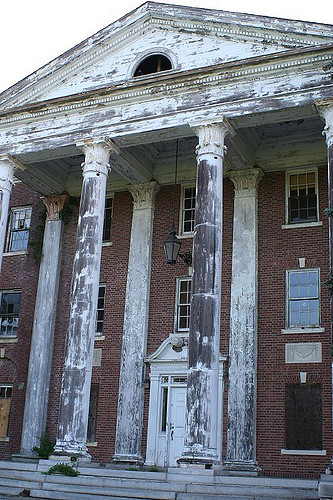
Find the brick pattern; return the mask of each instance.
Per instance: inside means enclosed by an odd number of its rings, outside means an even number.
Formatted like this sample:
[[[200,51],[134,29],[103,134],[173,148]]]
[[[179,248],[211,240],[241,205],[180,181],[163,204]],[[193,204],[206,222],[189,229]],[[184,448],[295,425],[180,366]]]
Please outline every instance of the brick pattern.
[[[325,168],[319,169],[320,218],[324,221],[322,227],[283,230],[284,219],[285,173],[279,172],[266,174],[259,186],[259,253],[258,394],[257,457],[265,475],[313,477],[322,472],[332,453],[331,426],[331,401],[329,299],[327,287],[321,286],[321,315],[325,333],[283,335],[280,330],[285,327],[285,269],[298,268],[298,257],[305,257],[307,266],[321,267],[321,282],[329,275],[327,221],[322,213],[327,204]],[[103,335],[105,340],[96,341],[95,347],[102,348],[102,366],[93,368],[92,382],[99,384],[99,395],[96,436],[97,447],[88,448],[94,460],[106,463],[111,462],[114,451],[124,306],[132,213],[132,196],[127,192],[115,193],[111,235],[112,245],[103,247],[100,282],[107,284]],[[38,263],[32,258],[30,250],[27,256],[4,257],[0,288],[22,288],[18,343],[5,345],[6,358],[0,361],[0,383],[14,382],[14,386],[9,428],[10,443],[0,443],[0,458],[7,458],[19,449],[33,312],[38,275]],[[173,186],[165,186],[157,194],[154,225],[147,353],[152,353],[173,330],[176,278],[187,274],[187,267],[181,259],[174,267],[164,263],[163,243],[171,230],[174,190]],[[307,371],[309,381],[321,382],[323,386],[324,447],[327,451],[327,457],[281,456],[281,450],[284,446],[284,387],[286,382],[299,382],[299,371]],[[64,229],[63,244],[55,336],[54,355],[49,400],[48,427],[51,437],[56,438],[59,403],[69,309],[69,300],[78,211],[78,203]],[[233,184],[226,178],[224,185],[223,250],[221,331],[221,354],[228,355],[233,215]],[[314,365],[284,365],[284,343],[320,340],[323,344],[323,363]],[[38,224],[38,215],[43,209],[38,195],[22,184],[17,184],[14,189],[11,201],[12,206],[33,204],[32,228]],[[144,454],[147,434],[149,388],[146,384],[143,444]],[[224,395],[224,428],[223,447],[225,456],[227,409],[227,383]],[[182,252],[190,251],[193,243],[191,238],[182,240]],[[20,382],[24,382],[24,389],[18,389]],[[179,215],[177,202],[176,227]],[[180,185],[176,195],[180,197]]]

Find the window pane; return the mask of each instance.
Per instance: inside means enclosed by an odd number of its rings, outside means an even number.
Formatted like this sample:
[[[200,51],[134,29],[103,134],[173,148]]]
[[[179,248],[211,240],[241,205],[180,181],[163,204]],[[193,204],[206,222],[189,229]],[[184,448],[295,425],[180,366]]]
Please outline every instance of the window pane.
[[[289,187],[288,210],[288,222],[311,222],[317,220],[317,204],[316,185],[315,181],[316,179],[315,172],[295,174],[289,176]]]

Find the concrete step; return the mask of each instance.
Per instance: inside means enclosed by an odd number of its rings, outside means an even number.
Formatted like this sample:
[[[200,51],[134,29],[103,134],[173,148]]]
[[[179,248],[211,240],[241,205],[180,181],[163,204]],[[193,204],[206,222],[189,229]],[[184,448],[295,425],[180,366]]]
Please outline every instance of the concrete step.
[[[0,484],[1,486],[10,487],[20,488],[20,490],[33,488],[37,489],[41,487],[41,483],[37,481],[28,480],[20,479],[16,479],[6,478],[0,477]]]
[[[58,500],[119,500],[119,496],[115,497],[85,494],[83,498],[81,493],[73,493],[52,491],[30,490],[30,497],[33,498],[47,499]],[[133,497],[121,497],[121,500],[134,500]]]
[[[308,488],[306,489],[296,488],[259,486],[223,485],[225,484],[214,485],[204,484],[206,485],[192,484],[187,484],[186,492],[191,493],[200,494],[197,496],[210,494],[213,495],[237,495],[246,497],[247,496],[259,498],[265,498],[269,497],[272,498],[302,500],[318,499],[318,493],[317,489],[312,489]]]
[[[0,486],[0,495],[18,496],[22,491],[22,488],[12,487],[1,485]]]
[[[126,497],[136,499],[163,500],[175,500],[176,492],[147,489],[134,489],[130,487],[126,487],[114,488],[106,486],[95,486],[73,485],[54,483],[43,483],[43,491],[50,491],[72,493],[76,494],[80,493],[83,499],[87,495],[95,495],[114,498],[113,497],[121,498]]]

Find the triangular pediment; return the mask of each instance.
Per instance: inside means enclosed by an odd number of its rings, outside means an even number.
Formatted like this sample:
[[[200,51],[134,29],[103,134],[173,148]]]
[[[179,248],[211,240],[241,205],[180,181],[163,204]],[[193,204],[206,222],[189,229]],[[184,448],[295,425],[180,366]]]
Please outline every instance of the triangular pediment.
[[[133,77],[135,68],[144,57],[158,53],[166,55],[172,61],[172,70],[163,73],[174,74],[231,62],[251,60],[272,54],[282,54],[286,51],[333,43],[333,26],[267,18],[259,16],[185,7],[148,2],[91,37],[4,92],[0,96],[0,109],[6,109],[57,98],[80,94],[123,84],[127,85],[146,77]]]

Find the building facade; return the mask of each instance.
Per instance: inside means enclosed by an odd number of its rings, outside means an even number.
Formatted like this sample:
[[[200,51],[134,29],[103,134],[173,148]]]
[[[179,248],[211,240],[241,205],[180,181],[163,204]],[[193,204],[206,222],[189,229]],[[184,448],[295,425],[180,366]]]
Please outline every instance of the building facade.
[[[331,261],[332,203],[331,187],[333,111],[333,30],[331,26],[147,2],[0,95],[1,317],[0,350],[0,459],[17,454],[30,458],[45,429],[56,442],[53,457],[161,466],[217,466],[232,474],[313,477],[324,471],[332,456]],[[162,247],[170,232],[183,244],[176,264],[166,264]]]

